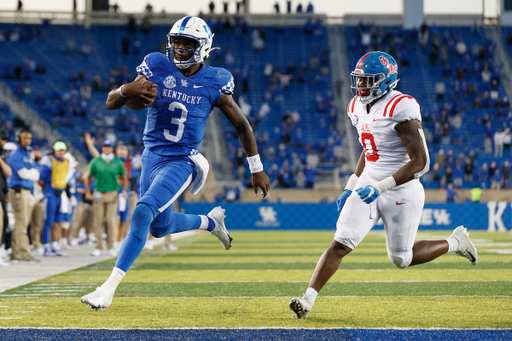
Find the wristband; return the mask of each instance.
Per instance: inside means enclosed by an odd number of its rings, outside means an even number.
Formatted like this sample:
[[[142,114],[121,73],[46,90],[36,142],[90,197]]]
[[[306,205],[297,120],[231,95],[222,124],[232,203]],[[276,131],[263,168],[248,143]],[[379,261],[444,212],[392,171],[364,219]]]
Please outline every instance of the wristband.
[[[354,188],[359,178],[359,177],[354,174],[352,174],[349,179],[345,187],[345,190],[353,191]]]
[[[257,173],[263,171],[263,166],[261,162],[259,154],[256,154],[256,155],[249,157],[247,157],[247,160],[251,173]]]
[[[122,92],[122,86],[124,85],[122,85],[118,88],[118,92],[123,98],[127,98],[129,96],[124,95]]]
[[[396,183],[395,179],[391,176],[389,176],[389,177],[373,185],[372,186],[379,191],[380,194],[388,190],[396,187]]]

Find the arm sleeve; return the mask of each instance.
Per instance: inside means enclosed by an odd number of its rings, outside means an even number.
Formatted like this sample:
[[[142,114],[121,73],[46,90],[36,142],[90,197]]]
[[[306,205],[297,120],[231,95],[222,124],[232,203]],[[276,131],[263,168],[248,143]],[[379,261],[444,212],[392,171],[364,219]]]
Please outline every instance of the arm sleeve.
[[[147,54],[143,61],[139,66],[137,66],[136,70],[139,75],[144,75],[148,78],[150,78],[153,76],[153,72],[151,69],[153,68],[155,56],[155,53]]]
[[[218,68],[216,72],[211,79],[211,83],[214,88],[214,94],[215,92],[214,100],[215,104],[224,94],[233,94],[235,86],[234,79],[230,72],[222,68]]]
[[[396,107],[392,109],[392,118],[395,122],[395,125],[399,123],[416,119],[422,122],[421,112],[420,111],[420,107],[417,101],[409,96],[402,99],[396,103]]]
[[[12,172],[16,172],[25,167],[21,158],[17,157],[18,155],[19,154],[14,154],[14,155],[9,156],[7,160],[8,165],[11,167],[12,171]]]
[[[47,181],[48,178],[51,173],[51,168],[50,168],[46,166],[41,166],[40,173],[40,180],[45,181]]]
[[[92,176],[95,176],[96,172],[95,164],[97,159],[98,158],[93,158],[89,165],[88,174]]]
[[[28,180],[35,181],[39,180],[40,176],[40,174],[38,170],[34,168],[30,169],[24,168],[21,169],[17,171],[18,176],[22,179]]]

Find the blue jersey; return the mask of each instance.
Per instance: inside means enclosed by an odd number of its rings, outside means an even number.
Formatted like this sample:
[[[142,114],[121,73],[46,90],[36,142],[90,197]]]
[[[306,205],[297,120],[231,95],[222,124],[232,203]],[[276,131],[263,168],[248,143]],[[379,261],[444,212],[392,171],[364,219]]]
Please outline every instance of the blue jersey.
[[[200,70],[195,74],[189,77],[185,77],[174,64],[170,62],[164,54],[158,53],[151,53],[145,57],[144,61],[137,67],[137,72],[146,76],[152,82],[158,85],[158,91],[156,99],[147,110],[147,117],[143,138],[144,146],[156,154],[164,156],[181,156],[195,154],[203,138],[207,119],[212,109],[223,94],[232,94],[234,89],[234,81],[230,72],[222,68],[211,67],[203,64]]]

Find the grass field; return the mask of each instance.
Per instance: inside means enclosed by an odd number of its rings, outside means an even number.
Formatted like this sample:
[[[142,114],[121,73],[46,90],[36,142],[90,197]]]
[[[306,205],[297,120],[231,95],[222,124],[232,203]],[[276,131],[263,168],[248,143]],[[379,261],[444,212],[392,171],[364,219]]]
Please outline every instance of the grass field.
[[[480,263],[473,267],[466,259],[451,254],[443,256],[431,263],[402,270],[395,268],[387,258],[384,233],[380,231],[370,233],[360,246],[343,261],[339,270],[323,290],[307,320],[296,320],[288,307],[289,298],[303,295],[317,260],[332,239],[333,231],[281,231],[243,232],[233,231],[233,249],[224,252],[217,239],[205,232],[176,242],[179,251],[171,253],[159,250],[144,251],[118,288],[112,306],[107,310],[95,311],[80,303],[80,297],[89,292],[108,278],[115,262],[107,261],[65,273],[10,290],[0,294],[0,327],[166,328],[177,327],[272,327],[319,328],[334,327],[379,328],[401,327],[406,328],[512,328],[512,235],[503,233],[471,232],[471,237],[480,252]],[[418,239],[439,239],[449,235],[450,231],[426,231],[418,234]]]

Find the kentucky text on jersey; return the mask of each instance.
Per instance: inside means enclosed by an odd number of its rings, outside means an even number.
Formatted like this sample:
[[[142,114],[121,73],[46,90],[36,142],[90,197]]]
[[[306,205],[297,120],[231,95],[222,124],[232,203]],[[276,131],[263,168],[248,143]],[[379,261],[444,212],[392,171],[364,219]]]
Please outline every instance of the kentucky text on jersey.
[[[177,99],[183,103],[198,104],[202,98],[201,96],[192,96],[176,91],[168,89],[164,89],[162,95],[162,96],[167,97],[174,99]]]

